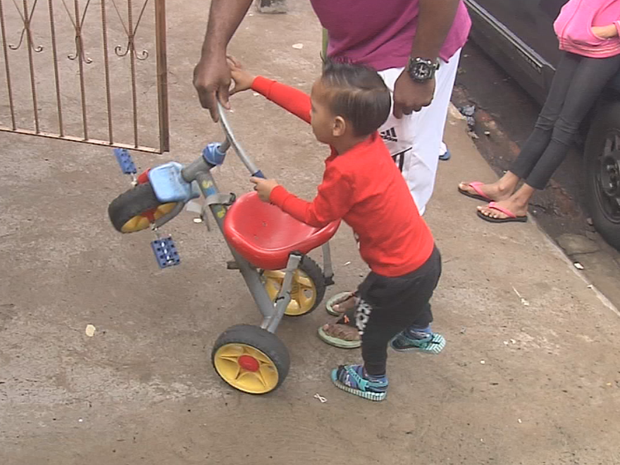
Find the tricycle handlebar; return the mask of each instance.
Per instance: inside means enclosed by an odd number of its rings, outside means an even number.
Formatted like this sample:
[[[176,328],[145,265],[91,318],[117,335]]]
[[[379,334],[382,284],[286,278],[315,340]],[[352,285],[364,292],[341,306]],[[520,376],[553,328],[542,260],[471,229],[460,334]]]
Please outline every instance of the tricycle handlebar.
[[[261,171],[247,155],[236,139],[228,122],[224,109],[221,104],[217,102],[218,113],[222,127],[226,137],[226,141],[220,145],[219,151],[226,152],[231,146],[235,151],[242,162],[250,172],[252,176],[264,178],[265,177]]]

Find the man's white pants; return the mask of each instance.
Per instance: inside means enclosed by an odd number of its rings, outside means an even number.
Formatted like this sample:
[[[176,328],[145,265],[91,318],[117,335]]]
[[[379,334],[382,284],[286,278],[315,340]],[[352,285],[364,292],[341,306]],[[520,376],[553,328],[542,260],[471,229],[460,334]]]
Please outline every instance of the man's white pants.
[[[431,105],[400,119],[396,119],[391,112],[389,119],[381,127],[379,131],[397,165],[403,174],[421,215],[425,212],[426,206],[432,195],[435,182],[440,147],[442,140],[451,96],[456,78],[461,49],[447,63],[442,61],[439,69],[436,74],[436,87],[434,97]],[[390,90],[393,91],[395,82],[404,68],[390,68],[379,73]]]

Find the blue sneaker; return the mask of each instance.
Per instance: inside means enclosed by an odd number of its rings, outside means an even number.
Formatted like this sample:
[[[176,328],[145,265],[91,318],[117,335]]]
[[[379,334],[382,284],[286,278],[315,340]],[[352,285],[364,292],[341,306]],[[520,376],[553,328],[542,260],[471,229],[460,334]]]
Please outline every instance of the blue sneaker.
[[[439,160],[443,161],[447,161],[451,159],[451,154],[448,148],[444,142],[442,142],[440,147],[440,151]]]
[[[404,352],[419,352],[431,354],[438,354],[442,351],[446,344],[446,340],[442,335],[435,333],[427,333],[426,337],[415,338],[410,336],[405,329],[390,341],[390,345],[395,351]]]
[[[376,402],[384,400],[387,395],[388,381],[386,376],[378,377],[377,378],[367,375],[362,365],[342,365],[332,371],[331,376],[333,383],[340,389],[351,394]]]
[[[439,156],[439,160],[444,161],[449,161],[451,158],[451,154],[449,150],[446,151],[446,152],[440,155]]]

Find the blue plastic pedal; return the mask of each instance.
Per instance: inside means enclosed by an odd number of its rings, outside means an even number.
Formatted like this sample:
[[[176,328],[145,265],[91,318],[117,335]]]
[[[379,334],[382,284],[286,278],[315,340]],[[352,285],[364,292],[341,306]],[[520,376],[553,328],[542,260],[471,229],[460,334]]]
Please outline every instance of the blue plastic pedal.
[[[151,246],[157,261],[160,268],[165,268],[178,265],[180,264],[180,258],[173,240],[170,236],[166,238],[157,239],[151,242]]]
[[[135,165],[130,154],[129,154],[128,150],[119,148],[114,148],[114,154],[121,169],[124,174],[136,174],[137,170]]]

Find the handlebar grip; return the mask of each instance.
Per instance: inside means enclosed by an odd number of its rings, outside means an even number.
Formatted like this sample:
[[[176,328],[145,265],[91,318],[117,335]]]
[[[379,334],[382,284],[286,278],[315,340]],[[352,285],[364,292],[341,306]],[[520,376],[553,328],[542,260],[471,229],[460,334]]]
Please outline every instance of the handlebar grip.
[[[266,176],[261,172],[263,171],[259,170],[252,174],[252,177],[263,178],[261,179],[266,179]]]

